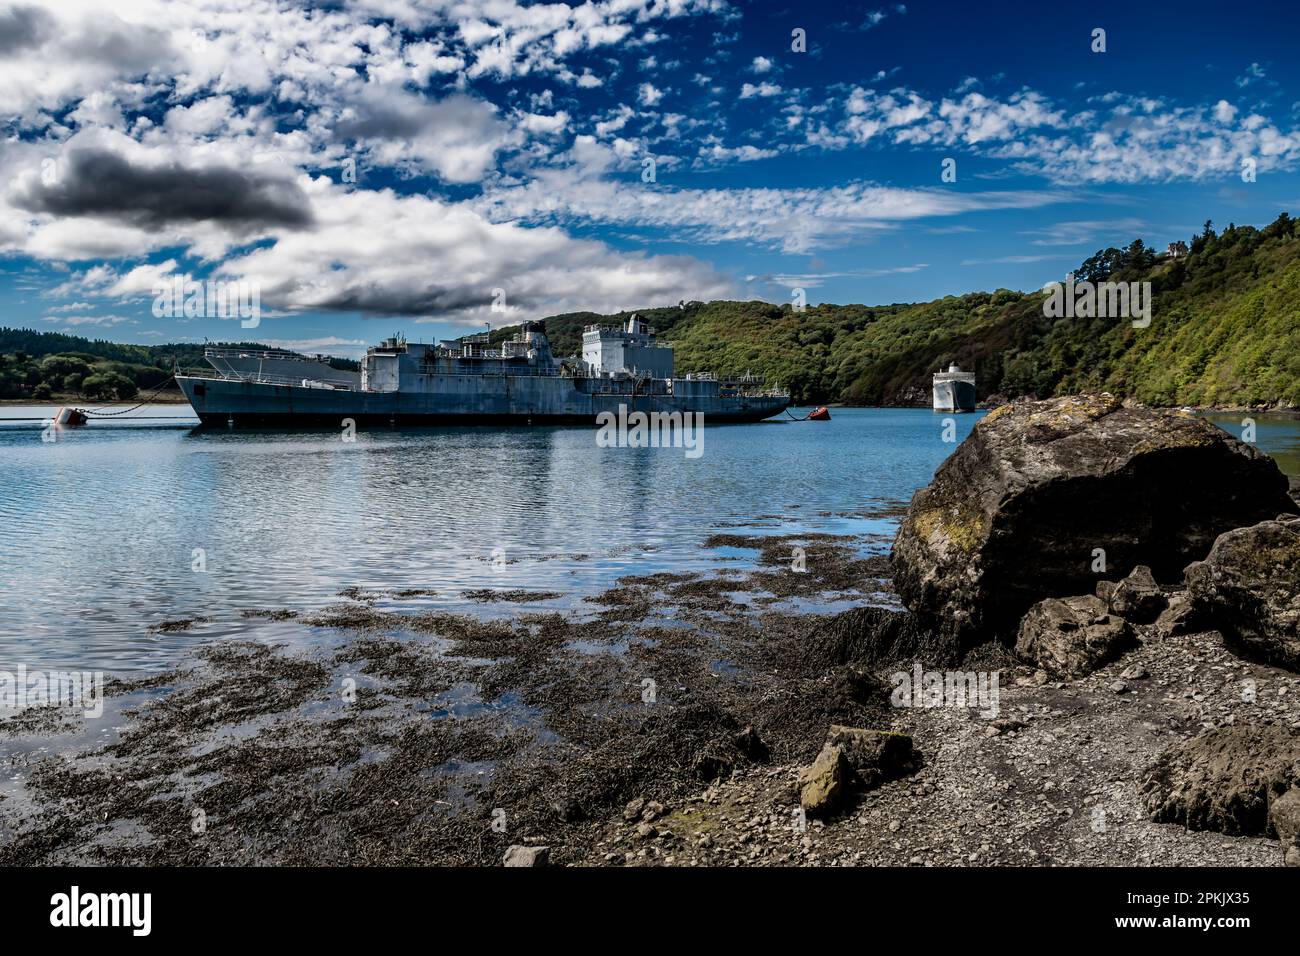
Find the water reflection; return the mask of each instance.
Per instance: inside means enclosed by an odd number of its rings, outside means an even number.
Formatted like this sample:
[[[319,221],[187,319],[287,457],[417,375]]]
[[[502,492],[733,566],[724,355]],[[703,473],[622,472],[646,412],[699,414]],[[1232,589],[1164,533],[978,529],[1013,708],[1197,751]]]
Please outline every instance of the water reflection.
[[[475,613],[511,613],[511,607],[468,603],[461,592],[481,588],[557,591],[565,596],[547,607],[576,607],[623,575],[718,567],[723,556],[699,546],[714,531],[889,533],[893,524],[864,514],[883,503],[907,501],[955,446],[941,440],[943,418],[923,409],[841,409],[830,423],[786,422],[708,428],[703,458],[686,459],[682,449],[599,448],[592,428],[370,428],[346,444],[334,430],[285,433],[189,428],[182,408],[157,410],[170,421],[98,423],[43,444],[38,422],[0,424],[0,661],[116,671],[155,670],[178,662],[197,641],[246,636],[303,643],[329,639],[302,626],[246,619],[240,612],[250,608],[314,609],[333,602],[341,588],[432,589],[424,604]],[[1292,418],[1256,416],[1259,443],[1291,473],[1300,473],[1300,425]],[[208,620],[190,631],[158,634],[150,625],[191,616]],[[1216,423],[1239,435],[1241,417],[1214,416]],[[959,441],[979,416],[957,416]]]

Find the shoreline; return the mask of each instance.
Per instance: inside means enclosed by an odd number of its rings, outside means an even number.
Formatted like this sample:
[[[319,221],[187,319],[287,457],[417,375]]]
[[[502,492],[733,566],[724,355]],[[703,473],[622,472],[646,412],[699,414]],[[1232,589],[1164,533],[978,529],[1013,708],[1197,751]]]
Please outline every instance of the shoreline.
[[[1229,414],[1248,413],[1300,418],[1300,407],[1204,406],[1150,406],[1158,410],[1174,412],[1187,407],[1201,414]],[[0,399],[0,406],[65,406],[114,407],[132,404],[136,399],[106,403],[102,401],[91,401],[78,397],[65,395],[52,397],[47,400],[23,399]],[[930,410],[931,406],[924,404],[898,405],[853,405],[841,403],[820,403],[812,402],[789,406],[815,408],[822,404],[831,409],[911,409]],[[145,405],[189,405],[183,393],[178,392],[175,396],[156,396],[148,400]],[[974,411],[987,411],[999,406],[980,403]],[[973,414],[973,412],[945,413],[948,414]]]
[[[32,766],[27,783],[36,811],[25,818],[14,799],[0,800],[0,862],[8,864],[388,864],[497,865],[509,846],[547,846],[551,863],[597,865],[1027,865],[1112,863],[1279,865],[1275,841],[1192,831],[1147,820],[1138,803],[1136,776],[1167,746],[1216,724],[1265,718],[1300,722],[1300,677],[1232,657],[1214,632],[1160,639],[1149,633],[1139,649],[1081,681],[1054,682],[1011,658],[1003,645],[978,647],[963,657],[932,643],[916,663],[1002,673],[1003,698],[996,718],[969,708],[898,708],[889,704],[889,674],[911,669],[913,654],[890,658],[888,635],[907,625],[891,586],[884,540],[822,534],[769,536],[736,533],[703,541],[757,552],[753,570],[629,576],[589,601],[592,614],[531,612],[529,593],[493,594],[510,614],[493,620],[375,606],[400,595],[345,588],[343,600],[319,612],[251,607],[243,616],[298,626],[339,639],[305,653],[249,640],[206,643],[187,667],[109,686],[132,720],[114,742],[84,755],[51,757]],[[856,796],[845,814],[796,826],[798,771],[816,755],[831,723],[911,734],[921,759],[918,771]],[[1224,673],[1258,682],[1257,702],[1241,702]],[[805,548],[808,570],[798,574],[788,565],[793,547]],[[4,739],[24,730],[9,717],[0,723]],[[1092,824],[1099,809],[1111,823],[1099,832]],[[791,611],[806,602],[825,613]]]
[[[69,395],[55,395],[46,400],[28,399],[0,399],[0,406],[20,406],[24,407],[43,406],[105,407],[110,408],[135,404],[138,398],[108,402],[101,400],[91,400]],[[154,396],[143,404],[149,405],[188,405],[189,403],[182,393],[177,392],[176,396]]]

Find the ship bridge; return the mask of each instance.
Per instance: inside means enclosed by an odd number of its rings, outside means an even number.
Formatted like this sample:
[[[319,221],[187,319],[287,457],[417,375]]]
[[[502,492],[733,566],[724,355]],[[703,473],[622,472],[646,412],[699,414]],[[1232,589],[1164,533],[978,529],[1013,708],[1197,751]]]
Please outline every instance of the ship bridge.
[[[622,327],[593,324],[584,328],[582,359],[585,374],[592,377],[603,377],[621,375],[659,379],[672,379],[674,371],[674,356],[672,346],[658,343],[654,330],[635,312]]]

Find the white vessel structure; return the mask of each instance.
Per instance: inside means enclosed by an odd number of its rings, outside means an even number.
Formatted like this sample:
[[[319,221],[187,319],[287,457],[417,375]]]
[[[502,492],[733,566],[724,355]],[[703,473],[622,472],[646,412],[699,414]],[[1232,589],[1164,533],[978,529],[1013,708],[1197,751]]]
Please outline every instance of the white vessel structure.
[[[946,371],[941,370],[933,376],[933,410],[941,412],[970,412],[976,409],[975,376],[973,372],[963,371],[956,362],[952,362]]]

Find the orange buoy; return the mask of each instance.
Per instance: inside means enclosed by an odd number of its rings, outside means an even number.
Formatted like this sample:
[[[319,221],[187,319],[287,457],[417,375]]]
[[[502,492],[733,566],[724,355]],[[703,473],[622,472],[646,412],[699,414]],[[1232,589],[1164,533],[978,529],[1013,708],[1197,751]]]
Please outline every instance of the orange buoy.
[[[825,406],[820,406],[808,415],[808,420],[827,421],[831,418],[828,408]]]

